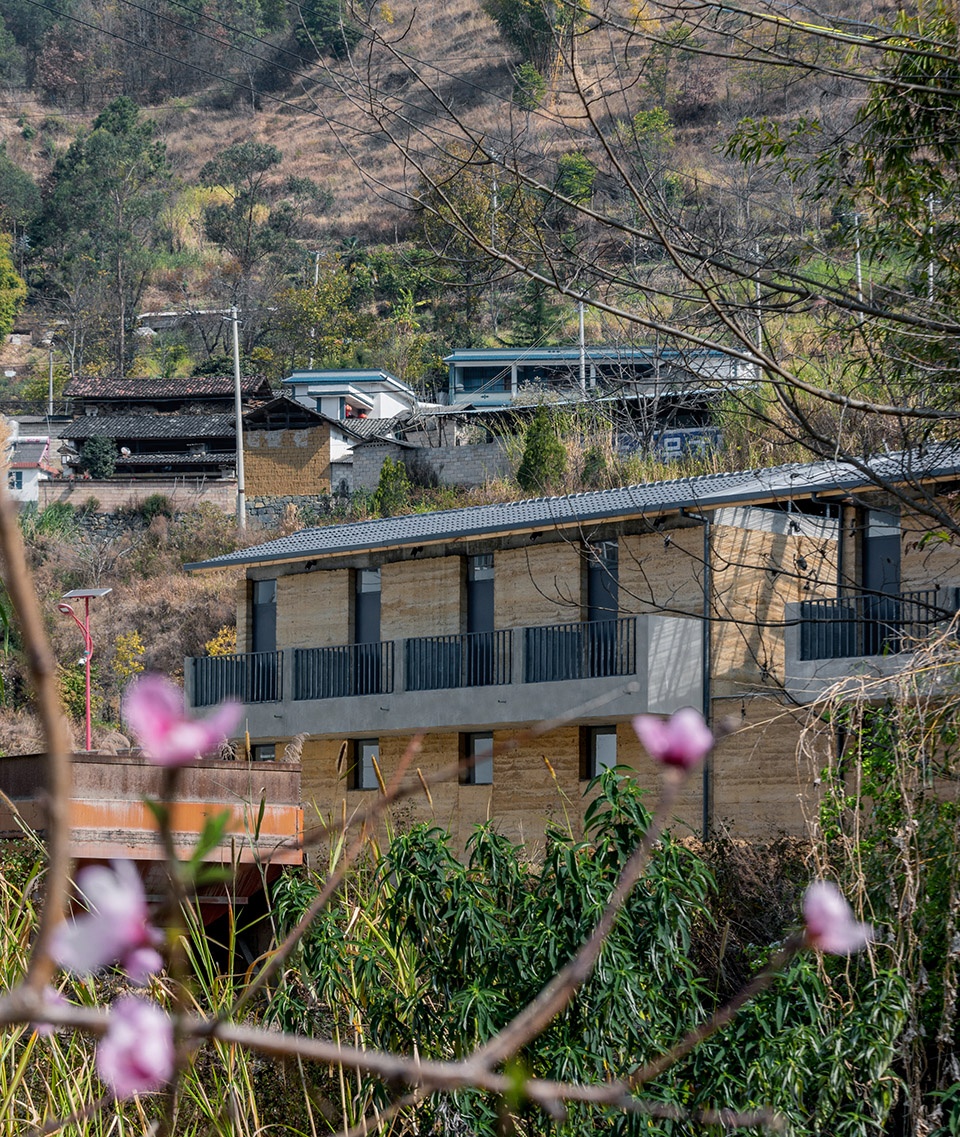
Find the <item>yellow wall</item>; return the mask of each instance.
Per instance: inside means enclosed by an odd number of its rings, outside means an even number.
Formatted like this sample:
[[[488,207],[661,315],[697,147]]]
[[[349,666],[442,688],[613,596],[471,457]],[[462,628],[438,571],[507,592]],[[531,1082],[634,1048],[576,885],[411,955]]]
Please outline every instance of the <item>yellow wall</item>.
[[[381,638],[386,640],[410,637],[458,634],[461,630],[461,601],[462,557],[450,556],[398,562],[384,565],[381,574]]]
[[[330,492],[330,427],[326,422],[313,427],[275,431],[247,431],[244,435],[244,455],[245,491],[248,497],[260,495],[272,496],[309,495]]]
[[[498,628],[534,626],[577,621],[581,618],[581,564],[580,548],[577,543],[560,542],[496,551],[494,563],[496,619]]]
[[[353,598],[351,588],[351,574],[348,569],[295,574],[279,577],[277,584],[277,644],[279,649],[335,646],[350,642],[350,620]]]

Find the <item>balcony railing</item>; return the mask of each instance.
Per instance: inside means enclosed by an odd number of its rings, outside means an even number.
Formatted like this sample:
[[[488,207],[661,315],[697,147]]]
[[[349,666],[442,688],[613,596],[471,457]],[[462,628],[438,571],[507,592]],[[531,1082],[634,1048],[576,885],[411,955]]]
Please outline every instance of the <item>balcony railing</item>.
[[[405,645],[405,661],[406,689],[413,691],[488,686],[508,684],[512,681],[511,634],[509,630],[406,639]]]
[[[631,675],[636,672],[636,616],[617,619],[524,628],[525,681],[540,682]]]
[[[800,660],[807,661],[893,654],[912,649],[917,641],[930,634],[937,626],[950,619],[960,610],[960,589],[954,586],[895,595],[874,594],[804,601],[800,605]]]
[[[415,691],[490,687],[518,682],[534,683],[635,675],[637,670],[637,616],[618,619],[500,630],[488,632],[412,638],[403,641],[404,690]],[[298,701],[393,693],[395,685],[395,642],[384,642],[292,649],[292,698]],[[282,701],[283,695],[283,651],[219,657],[207,657],[191,659],[194,707],[207,706],[232,697],[248,704]],[[515,647],[523,656],[523,673],[514,665]]]
[[[282,651],[274,651],[193,658],[193,705],[199,707],[216,704],[228,699],[236,699],[246,704],[282,701],[283,694],[282,665]]]
[[[394,642],[380,642],[294,650],[294,700],[334,698],[347,696],[391,693],[394,688]]]

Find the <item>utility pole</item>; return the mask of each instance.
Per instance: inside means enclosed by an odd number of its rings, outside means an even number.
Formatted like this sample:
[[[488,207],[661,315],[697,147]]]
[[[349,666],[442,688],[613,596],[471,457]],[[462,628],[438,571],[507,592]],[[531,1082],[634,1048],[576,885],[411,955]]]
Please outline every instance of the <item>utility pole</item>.
[[[319,281],[319,269],[320,251],[313,251],[314,269],[314,275],[313,284],[315,295],[314,299],[316,299],[316,293]],[[311,347],[311,353],[308,364],[308,370],[313,370],[314,358],[312,352],[316,334],[316,328],[314,324],[310,329]]]
[[[53,417],[54,389],[54,351],[52,343],[49,348],[49,371],[48,394],[48,407],[47,411],[48,419]]]
[[[232,334],[234,374],[236,453],[237,500],[236,505],[238,528],[244,532],[246,528],[245,493],[242,413],[240,360],[238,327],[239,319],[236,305],[230,308],[230,317],[232,324]]]
[[[579,380],[581,391],[585,396],[586,390],[586,369],[585,346],[584,319],[584,302],[582,296],[578,302],[579,336]]]

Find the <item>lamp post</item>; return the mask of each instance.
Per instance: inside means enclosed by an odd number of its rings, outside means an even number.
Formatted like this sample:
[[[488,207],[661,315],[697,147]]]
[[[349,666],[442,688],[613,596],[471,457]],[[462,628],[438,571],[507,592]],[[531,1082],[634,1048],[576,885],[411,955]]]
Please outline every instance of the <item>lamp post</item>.
[[[63,595],[62,600],[84,599],[84,616],[81,621],[71,604],[62,602],[58,604],[58,611],[62,614],[70,616],[80,629],[84,642],[84,653],[81,660],[85,666],[85,695],[86,751],[90,752],[92,748],[91,729],[91,662],[93,651],[93,643],[90,631],[90,598],[100,598],[111,592],[111,588],[81,589],[72,590]]]

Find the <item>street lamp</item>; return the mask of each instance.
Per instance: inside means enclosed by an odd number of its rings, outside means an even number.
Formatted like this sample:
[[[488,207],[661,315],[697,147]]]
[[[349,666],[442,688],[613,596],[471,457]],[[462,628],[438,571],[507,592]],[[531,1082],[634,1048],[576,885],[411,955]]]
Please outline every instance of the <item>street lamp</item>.
[[[58,612],[71,617],[80,629],[84,642],[84,652],[81,658],[85,668],[86,752],[92,751],[91,728],[91,660],[93,653],[93,643],[90,631],[90,598],[100,598],[111,592],[110,588],[78,589],[72,590],[63,595],[62,600],[84,599],[84,619],[80,619],[70,604],[62,602],[58,604]]]

